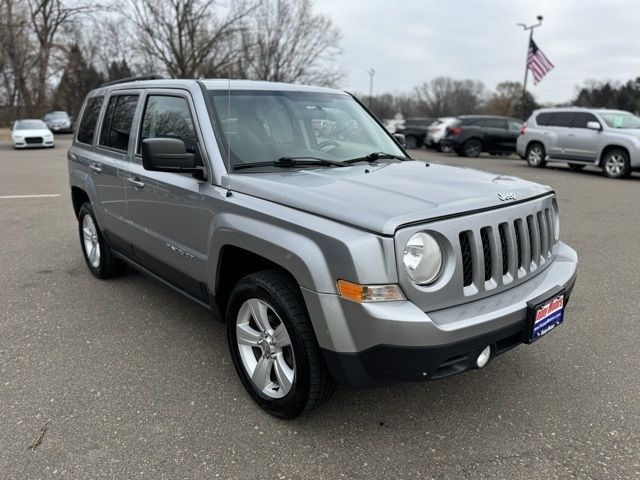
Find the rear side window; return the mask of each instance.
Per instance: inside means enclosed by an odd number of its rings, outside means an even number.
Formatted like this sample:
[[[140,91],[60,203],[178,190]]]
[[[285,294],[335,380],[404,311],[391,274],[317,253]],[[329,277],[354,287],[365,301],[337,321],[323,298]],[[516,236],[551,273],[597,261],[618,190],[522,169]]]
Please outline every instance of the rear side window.
[[[574,114],[573,112],[557,112],[553,114],[551,122],[551,126],[562,127],[572,127]]]
[[[482,118],[464,118],[460,120],[460,125],[465,126],[479,126],[482,124],[483,120]]]
[[[102,95],[88,99],[78,128],[77,137],[77,141],[87,144],[92,144],[97,122],[104,97]]]
[[[577,112],[573,114],[573,122],[572,126],[575,128],[587,128],[587,123],[593,121],[598,122],[597,118],[593,114],[584,112]]]
[[[551,123],[552,116],[553,114],[549,112],[544,112],[546,113],[541,113],[537,115],[536,120],[536,124],[540,126],[549,126]]]
[[[127,152],[128,148],[133,120],[138,100],[139,95],[119,95],[110,97],[101,131],[99,145]]]
[[[499,119],[489,118],[484,120],[484,127],[489,128],[503,129],[507,130],[507,121],[504,119]]]

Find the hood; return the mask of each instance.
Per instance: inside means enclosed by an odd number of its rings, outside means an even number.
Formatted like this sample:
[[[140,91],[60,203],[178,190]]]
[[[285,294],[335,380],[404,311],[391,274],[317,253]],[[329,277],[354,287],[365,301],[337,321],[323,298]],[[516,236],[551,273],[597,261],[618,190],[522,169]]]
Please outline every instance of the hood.
[[[465,168],[411,161],[368,166],[362,165],[340,168],[305,169],[264,173],[234,174],[229,176],[229,185],[232,190],[295,208],[385,235],[392,235],[401,225],[453,214],[513,203],[498,199],[498,193],[514,193],[518,201],[551,192],[551,188],[513,177]]]
[[[46,129],[19,129],[21,130],[16,130],[12,132],[12,136],[13,135],[24,137],[42,137],[53,134],[50,130]]]

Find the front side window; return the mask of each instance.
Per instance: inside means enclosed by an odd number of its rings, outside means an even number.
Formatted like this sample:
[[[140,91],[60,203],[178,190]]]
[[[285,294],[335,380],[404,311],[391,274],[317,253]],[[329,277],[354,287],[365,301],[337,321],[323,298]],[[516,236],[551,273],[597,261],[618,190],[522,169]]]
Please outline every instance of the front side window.
[[[103,102],[103,96],[88,98],[78,129],[77,136],[77,141],[87,144],[92,144],[97,122]]]
[[[400,156],[405,155],[384,130],[351,96],[345,94],[318,92],[262,91],[237,90],[232,92],[213,90],[209,92],[216,114],[226,145],[230,149],[232,166],[246,163],[275,161],[282,158],[301,157],[312,157],[332,161],[342,161],[378,152],[383,152]]]
[[[522,126],[522,122],[517,121],[513,120],[508,120],[508,129],[511,131],[517,131],[519,132]]]
[[[573,128],[587,128],[587,123],[593,121],[598,122],[597,118],[592,114],[584,112],[576,112],[573,116]]]
[[[135,112],[138,101],[138,95],[119,95],[110,97],[107,110],[103,121],[99,144],[103,146],[127,152],[128,148],[132,125]]]
[[[507,128],[507,121],[503,119],[489,118],[488,118],[484,120],[484,127],[489,128],[503,129],[506,130]]]
[[[640,129],[640,117],[626,112],[606,112],[604,113],[600,113],[600,115],[608,126],[611,128],[630,129]]]

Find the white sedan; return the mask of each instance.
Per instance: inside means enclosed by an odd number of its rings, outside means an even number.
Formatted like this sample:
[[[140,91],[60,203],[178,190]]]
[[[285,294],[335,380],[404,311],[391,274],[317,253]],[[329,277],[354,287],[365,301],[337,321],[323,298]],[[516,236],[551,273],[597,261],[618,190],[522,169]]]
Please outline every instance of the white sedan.
[[[54,135],[43,121],[32,119],[25,119],[23,120],[17,120],[14,124],[11,134],[13,147],[17,149],[39,147],[45,147],[54,148]]]

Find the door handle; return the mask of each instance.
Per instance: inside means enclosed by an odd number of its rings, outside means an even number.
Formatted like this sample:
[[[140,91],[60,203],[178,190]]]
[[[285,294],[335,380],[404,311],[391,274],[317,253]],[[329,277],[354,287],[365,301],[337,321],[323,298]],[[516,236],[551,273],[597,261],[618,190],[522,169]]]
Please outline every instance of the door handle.
[[[95,174],[98,174],[102,172],[102,169],[100,165],[96,164],[91,164],[90,163],[89,168],[94,171]]]
[[[136,178],[132,177],[128,177],[127,180],[130,183],[136,188],[144,188],[145,184],[143,182]]]

